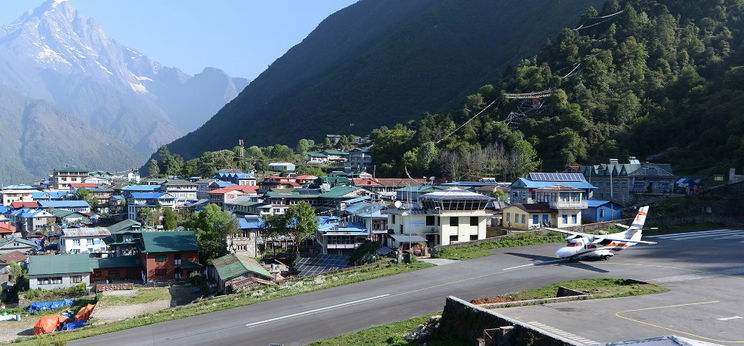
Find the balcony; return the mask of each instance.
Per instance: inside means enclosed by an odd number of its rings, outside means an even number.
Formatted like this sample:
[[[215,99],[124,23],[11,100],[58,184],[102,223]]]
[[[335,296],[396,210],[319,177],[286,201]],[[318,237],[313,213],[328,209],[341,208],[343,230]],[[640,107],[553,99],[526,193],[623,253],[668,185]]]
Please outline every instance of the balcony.
[[[355,249],[361,245],[361,243],[330,243],[327,245],[327,249]]]
[[[555,201],[551,201],[548,203],[550,208],[555,209],[584,209],[588,208],[588,202],[585,200],[576,201],[570,200],[557,200]]]

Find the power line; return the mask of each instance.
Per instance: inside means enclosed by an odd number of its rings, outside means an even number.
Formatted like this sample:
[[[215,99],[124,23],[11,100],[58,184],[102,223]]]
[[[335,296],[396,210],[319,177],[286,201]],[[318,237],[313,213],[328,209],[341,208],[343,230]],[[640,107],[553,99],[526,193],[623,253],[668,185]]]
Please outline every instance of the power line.
[[[481,114],[489,108],[495,103],[499,100],[497,99],[490,103],[484,108],[476,114],[461,125],[451,132],[437,141],[436,144],[440,143],[441,142],[445,139],[452,135],[462,128]]]

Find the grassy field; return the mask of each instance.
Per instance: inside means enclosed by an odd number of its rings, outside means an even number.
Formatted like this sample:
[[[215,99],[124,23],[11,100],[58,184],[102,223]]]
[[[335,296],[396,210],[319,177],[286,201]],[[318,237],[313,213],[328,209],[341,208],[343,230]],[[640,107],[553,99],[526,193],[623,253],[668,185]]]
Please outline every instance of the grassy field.
[[[685,223],[673,225],[651,225],[648,227],[656,227],[659,229],[650,229],[648,228],[644,229],[644,235],[653,235],[686,232],[708,230],[722,228],[726,227],[724,224],[709,222],[705,222],[703,223]]]
[[[590,294],[595,298],[606,298],[630,296],[668,292],[667,288],[647,283],[640,283],[636,281],[623,279],[601,278],[603,279],[582,279],[559,282],[551,285],[531,290],[522,291],[517,293],[504,295],[517,300],[523,300],[549,298],[556,297],[558,287],[561,286]]]
[[[135,304],[140,304],[149,303],[161,300],[169,300],[171,297],[168,287],[158,287],[154,288],[141,288],[135,289],[134,295],[130,296],[125,296],[101,294],[99,299],[102,304],[113,306],[117,306]]]
[[[542,234],[534,232],[531,232],[504,238],[497,240],[484,242],[476,245],[456,246],[447,246],[440,248],[434,257],[458,260],[464,260],[491,255],[491,250],[499,248],[506,248],[530,245],[551,243],[563,241],[565,236],[559,233],[553,232],[546,234]]]
[[[172,320],[238,307],[315,291],[354,283],[431,267],[435,265],[419,261],[408,264],[397,264],[382,263],[349,269],[319,276],[285,282],[280,285],[269,286],[245,292],[196,301],[192,304],[164,309],[154,313],[139,316],[114,323],[98,324],[94,323],[81,329],[64,332],[58,332],[54,340],[73,340],[137,327]],[[33,337],[15,340],[19,343],[31,345],[43,344],[47,338]]]
[[[362,346],[393,345],[397,346],[410,345],[414,345],[403,339],[403,336],[410,332],[426,321],[431,316],[427,315],[428,316],[418,317],[402,321],[395,322],[380,326],[370,328],[357,332],[331,338],[309,344],[311,346],[337,346],[358,345]],[[451,345],[456,346],[461,345],[465,346],[471,344],[461,340],[450,339],[446,340],[435,340],[427,342],[427,345],[433,346],[442,345]]]

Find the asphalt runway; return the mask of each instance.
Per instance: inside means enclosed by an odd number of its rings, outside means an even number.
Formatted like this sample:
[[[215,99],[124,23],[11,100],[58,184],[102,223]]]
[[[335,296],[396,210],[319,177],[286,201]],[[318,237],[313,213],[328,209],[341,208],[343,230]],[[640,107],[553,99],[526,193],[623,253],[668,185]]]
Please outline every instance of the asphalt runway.
[[[742,299],[736,297],[744,286],[741,275],[744,271],[744,231],[729,230],[647,240],[659,241],[658,245],[640,245],[624,250],[608,261],[569,263],[544,263],[554,259],[554,253],[561,244],[554,244],[495,250],[492,256],[454,263],[412,272],[174,321],[160,323],[70,342],[74,345],[265,345],[273,344],[298,345],[379,325],[441,311],[446,297],[451,295],[466,299],[494,296],[543,286],[568,279],[603,277],[629,278],[647,281],[655,280],[673,290],[668,293],[638,297],[580,302],[595,305],[584,307],[589,322],[562,325],[558,321],[571,322],[563,313],[572,311],[555,309],[555,315],[545,315],[545,320],[530,317],[526,309],[520,317],[571,333],[590,341],[606,341],[672,334],[708,341],[694,336],[727,341],[744,340],[738,330],[744,330],[744,319],[734,316],[744,316]],[[688,303],[700,303],[676,308],[658,308]],[[578,310],[583,307],[566,303],[565,308]],[[684,335],[673,331],[686,332],[693,335]],[[634,299],[627,302],[615,303],[625,299]],[[597,323],[600,312],[603,319]]]

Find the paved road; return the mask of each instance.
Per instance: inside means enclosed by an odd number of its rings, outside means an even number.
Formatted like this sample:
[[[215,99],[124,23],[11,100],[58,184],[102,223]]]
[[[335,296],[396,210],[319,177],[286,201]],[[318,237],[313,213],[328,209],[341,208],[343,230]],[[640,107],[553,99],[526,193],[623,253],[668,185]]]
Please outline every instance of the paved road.
[[[626,250],[607,262],[565,263],[542,265],[531,265],[551,258],[558,244],[496,250],[492,256],[430,268],[410,273],[368,281],[175,321],[171,321],[75,341],[73,345],[267,345],[273,343],[298,345],[391,322],[441,311],[446,296],[453,295],[466,299],[497,295],[542,286],[567,279],[598,277],[620,277],[647,280],[663,277],[680,277],[713,273],[741,265],[744,255],[739,240],[724,242],[708,237],[681,240],[657,239],[660,245],[652,246],[641,245]],[[659,335],[668,334],[660,331]]]

